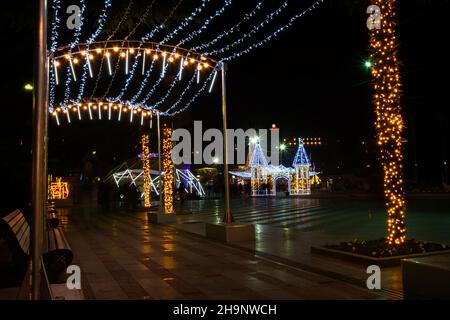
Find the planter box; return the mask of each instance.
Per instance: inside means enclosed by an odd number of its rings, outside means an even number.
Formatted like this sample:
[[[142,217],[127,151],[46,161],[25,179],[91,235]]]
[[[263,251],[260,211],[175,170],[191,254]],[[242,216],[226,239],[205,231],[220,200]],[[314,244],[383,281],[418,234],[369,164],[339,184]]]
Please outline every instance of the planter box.
[[[252,224],[238,224],[210,223],[206,223],[206,237],[212,239],[224,242],[255,241],[255,226]]]
[[[450,250],[445,250],[423,253],[414,254],[380,258],[372,257],[359,254],[356,254],[339,250],[322,247],[311,247],[311,253],[324,255],[325,256],[341,259],[356,263],[367,265],[377,265],[383,267],[400,266],[402,259],[421,257],[436,255],[441,254],[450,253]]]
[[[416,258],[412,259],[406,259],[402,261],[402,277],[404,292],[405,290],[407,296],[421,297],[428,299],[450,299],[450,254],[437,256]]]

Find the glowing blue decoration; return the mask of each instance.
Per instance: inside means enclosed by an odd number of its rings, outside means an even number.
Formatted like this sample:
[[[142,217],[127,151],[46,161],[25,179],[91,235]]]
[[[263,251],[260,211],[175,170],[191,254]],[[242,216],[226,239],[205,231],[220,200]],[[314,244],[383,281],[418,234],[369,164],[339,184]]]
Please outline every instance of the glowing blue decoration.
[[[142,93],[146,84],[150,78],[155,62],[155,60],[152,60],[149,70],[147,70],[146,75],[143,81],[142,82],[140,87],[137,93],[130,99],[130,103],[134,103],[139,97]]]
[[[173,112],[169,112],[172,110],[177,106],[175,105],[174,105],[167,110],[160,114],[167,116],[174,116],[187,110],[192,104],[205,90],[206,89],[209,82],[213,76],[212,72],[206,80],[205,80],[203,85],[191,99],[187,102],[185,106],[184,106],[178,110]],[[193,76],[193,78],[191,81],[195,78]]]
[[[58,31],[60,24],[59,12],[60,8],[60,0],[53,0],[52,3],[53,14],[53,18],[51,30],[51,39],[50,52],[54,52],[57,48],[58,42]]]
[[[173,89],[178,82],[179,81],[174,80],[164,96],[151,107],[152,109],[156,109],[157,108],[162,104],[165,102],[165,101],[170,95]],[[176,77],[175,79],[177,79]]]
[[[180,95],[178,100],[167,110],[163,113],[167,113],[170,111],[176,108],[182,101],[187,92],[189,91],[196,78],[196,74],[194,72],[193,75],[188,84],[185,88]]]
[[[122,24],[127,18],[130,12],[131,7],[133,3],[133,0],[130,0],[124,14],[119,22],[116,27],[107,38],[104,49],[105,47],[106,49],[107,41],[108,41],[113,38],[119,29]],[[95,85],[91,93],[89,100],[92,100],[97,90],[99,81],[102,73],[105,57],[103,54],[101,61],[98,73],[96,80]],[[110,61],[108,58],[108,67],[109,75],[113,74],[112,73]]]
[[[130,12],[131,7],[133,3],[133,0],[130,0],[128,5],[126,9],[124,14],[114,30],[113,31],[108,37],[107,40],[108,41],[113,38],[119,29],[122,24],[126,19],[128,16]]]
[[[250,167],[253,168],[263,166],[268,166],[268,163],[266,158],[264,154],[260,145],[259,141],[258,140],[255,144],[252,154],[252,157],[250,161]]]
[[[202,2],[200,6],[196,8],[193,12],[180,23],[180,25],[167,35],[164,38],[160,43],[161,45],[164,44],[170,40],[177,35],[180,31],[184,30],[195,17],[200,13],[201,13],[206,6],[211,0],[202,0]]]
[[[259,24],[253,27],[251,31],[250,32],[246,32],[242,37],[236,40],[232,43],[224,47],[204,53],[205,56],[207,56],[215,54],[220,54],[230,50],[234,47],[244,42],[246,40],[245,39],[249,38],[263,28],[269,24],[269,23],[286,9],[288,5],[288,1],[285,1],[282,5],[270,14],[268,15],[266,19]]]
[[[300,137],[298,140],[298,148],[292,165],[293,167],[304,166],[308,166],[309,168],[310,164],[311,164],[305,149],[304,146],[303,141]]]
[[[142,100],[141,104],[142,103],[144,103],[149,100],[155,91],[163,81],[164,78],[161,76],[160,76],[153,86],[152,87],[152,88]],[[164,69],[168,66],[166,66],[162,68]]]
[[[210,0],[203,0],[201,5],[194,10],[188,17],[186,17],[180,25],[167,35],[164,38],[158,45],[155,50],[158,50],[160,46],[171,39],[179,32],[189,25],[190,21],[191,21],[200,13],[201,13],[206,5]],[[164,29],[165,25],[169,19],[173,16],[176,10],[183,0],[180,0],[177,4],[171,11],[169,15],[165,18],[163,23],[155,28],[150,32],[145,35],[142,39],[140,43],[139,47],[140,49],[144,41],[154,37],[156,33]],[[128,88],[131,81],[134,75],[136,68],[138,64],[138,56],[136,56],[135,61],[132,67],[132,70],[126,80],[124,86],[118,96],[113,99],[118,102],[123,96]],[[163,65],[160,79],[156,82],[152,89],[149,93],[145,98],[143,102],[147,101],[161,82],[161,78],[164,78],[167,67],[166,61],[166,57],[164,57]],[[142,82],[138,92],[142,92],[143,89],[148,80],[150,73],[148,73]],[[137,100],[136,94],[132,100]],[[175,52],[176,48],[172,51]]]
[[[244,16],[244,18],[238,22],[235,26],[231,27],[229,30],[225,31],[218,35],[211,41],[207,43],[195,46],[190,49],[194,51],[199,51],[211,46],[212,45],[223,39],[223,38],[232,34],[237,30],[242,23],[254,17],[258,10],[260,10],[262,5],[265,1],[260,1],[252,11]]]
[[[150,81],[154,66],[161,64],[152,59],[150,69],[146,71],[145,61],[150,56],[142,49],[143,43],[149,39],[153,40],[155,35],[166,28],[167,23],[184,0],[179,0],[162,23],[142,37],[138,47],[133,49],[137,50],[133,64],[129,65],[129,53],[127,49],[125,67],[126,81],[116,97],[104,99],[112,89],[119,66],[120,57],[118,60],[106,91],[101,100],[124,103],[130,107],[130,122],[133,122],[133,110],[139,108],[159,112],[156,108],[162,106],[173,93],[176,86],[182,78],[182,73],[186,71],[183,64],[186,57],[182,57],[177,75],[163,95],[154,104],[147,103],[155,93],[157,88],[163,83],[163,79],[169,69],[168,57],[164,56],[161,73],[156,79],[149,90],[144,89]],[[205,56],[218,55],[221,62],[233,60],[262,46],[276,37],[283,31],[292,26],[295,21],[325,1],[317,0],[313,5],[293,17],[284,25],[266,36],[260,35],[262,30],[268,26],[286,10],[289,0],[283,0],[282,4],[274,11],[266,15],[245,33],[229,44],[215,49],[209,49],[214,45],[218,44],[227,37],[239,32],[241,25],[246,24],[257,17],[258,12],[262,10],[265,0],[257,0],[256,6],[241,18],[237,24],[217,35],[211,41],[192,46],[190,50]],[[79,91],[76,99],[70,99],[71,82],[77,81],[76,69],[71,56],[72,49],[76,47],[79,43],[84,14],[86,9],[85,0],[80,0],[81,26],[74,31],[73,41],[68,45],[69,55],[63,103],[58,104],[61,108],[67,109],[69,101],[77,105],[84,97],[85,85],[88,75],[93,78],[93,70],[89,60],[89,47],[101,33],[106,19],[106,10],[111,6],[112,0],[104,0],[105,6],[99,18],[96,30],[88,39],[86,45],[86,58],[79,81]],[[176,27],[164,36],[152,49],[158,51],[160,47],[180,36],[181,40],[173,47],[173,51],[165,53],[171,55],[177,52],[178,47],[193,41],[207,30],[214,20],[221,16],[232,4],[234,0],[222,0],[220,6],[207,17],[199,27],[189,32],[188,28],[194,21],[214,1],[208,0],[201,0],[199,5]],[[167,110],[159,113],[166,116],[173,116],[186,110],[205,91],[212,91],[219,70],[216,66],[206,79],[200,74],[201,64],[194,71],[191,79],[180,95],[178,100]],[[53,8],[55,15],[52,26],[50,52],[57,50],[58,29],[60,22],[58,17],[62,0],[53,0]],[[50,83],[49,99],[51,112],[55,104],[55,82],[59,82],[57,67],[54,60],[49,58],[54,67],[49,69]],[[123,97],[127,91],[132,89],[131,82],[138,67],[142,67],[141,73],[144,79],[140,81],[140,87],[129,101],[124,101]],[[143,22],[156,0],[153,0],[131,32],[122,41],[122,49],[126,50],[128,46],[124,44]],[[93,100],[100,78],[104,61],[107,58],[109,72],[111,76],[111,60],[103,54],[94,89],[89,100]],[[133,0],[130,0],[126,11],[115,30],[109,35],[107,42],[114,36],[130,11]],[[198,83],[203,83],[200,89],[191,89],[196,78]],[[251,42],[257,35],[259,39],[255,43]],[[136,104],[145,91],[146,96]],[[89,115],[92,120],[92,110],[89,106]],[[109,105],[108,118],[112,117]],[[119,114],[119,122],[121,117],[122,107]],[[194,94],[189,100],[188,94]],[[109,45],[105,42],[104,50]],[[238,46],[241,51],[235,52]],[[187,100],[184,106],[180,104]],[[99,109],[99,119],[102,113]],[[141,114],[141,124],[144,118]],[[66,116],[70,122],[70,115]],[[207,47],[209,52],[204,52]]]
[[[223,61],[228,61],[233,60],[243,55],[247,54],[255,49],[260,47],[264,45],[276,37],[282,32],[288,28],[292,26],[295,21],[307,13],[315,9],[319,5],[325,1],[323,0],[318,0],[312,5],[308,8],[300,13],[292,17],[288,23],[282,27],[278,28],[275,32],[268,36],[264,39],[250,46],[246,49],[226,57],[222,58]]]
[[[75,30],[74,35],[74,41],[69,44],[70,50],[71,50],[79,43],[79,39],[81,34],[82,29],[84,20],[84,12],[86,7],[85,2],[84,0],[80,0],[80,7],[81,5],[80,14],[80,25],[79,27],[74,29]]]
[[[177,46],[177,47],[186,42],[192,40],[196,36],[200,34],[210,25],[211,21],[221,15],[225,10],[232,2],[232,0],[225,0],[224,4],[221,9],[218,10],[213,14],[203,23],[201,28],[193,32],[187,37],[181,40]],[[183,23],[177,28],[166,36],[163,41],[158,44],[157,48],[165,42],[174,36],[180,31],[187,27],[190,21],[197,15],[202,12],[203,9],[210,0],[203,0],[202,4],[192,12],[190,16],[184,19]],[[169,92],[171,92],[174,86],[182,77],[184,59],[182,57],[180,64],[180,68],[179,72],[178,77],[174,78],[170,87]],[[149,100],[149,99],[154,92],[157,86],[162,82],[160,78],[155,84],[151,90],[147,95],[142,102],[143,103]],[[165,75],[168,65],[166,62],[166,55],[163,58],[163,66],[161,76],[162,79]],[[159,105],[161,101],[165,101],[168,96],[167,94],[155,105]],[[200,83],[200,71],[197,71],[197,83]],[[176,47],[174,47],[172,54],[176,51]]]
[[[99,35],[103,29],[105,21],[107,18],[107,11],[111,4],[111,0],[105,0],[103,9],[98,20],[98,24],[97,28],[89,38],[87,41],[87,46],[85,52],[86,56],[86,60],[83,66],[83,71],[80,83],[79,90],[75,103],[79,103],[84,95],[85,88],[85,84],[87,79],[87,75],[88,71],[91,78],[92,78],[92,70],[91,65],[89,59],[89,47],[96,39]]]
[[[190,35],[180,41],[177,45],[177,47],[178,47],[192,40],[197,36],[201,34],[203,31],[207,29],[211,22],[212,21],[216,18],[222,15],[226,8],[232,4],[232,0],[224,0],[224,5],[206,20],[202,23],[202,26],[198,29],[190,33]]]
[[[93,43],[102,31],[104,26],[105,21],[107,17],[107,11],[108,9],[111,5],[111,0],[105,0],[103,10],[102,8],[102,12],[99,17],[97,21],[98,21],[98,25],[96,30],[87,41],[88,46],[89,45]]]
[[[70,52],[71,52],[74,47],[79,43],[79,39],[80,37],[84,19],[84,12],[86,7],[85,2],[84,0],[80,0],[80,7],[81,5],[80,14],[80,24],[79,28],[76,28],[74,34],[74,41],[69,44]],[[71,67],[66,68],[68,69],[65,85],[65,90],[63,106],[65,107],[66,106],[69,99],[71,90],[70,86],[72,79],[70,75],[70,71],[72,67],[72,71],[73,69],[72,62],[70,57],[70,63]],[[76,79],[76,75],[73,71],[72,76]]]
[[[175,12],[184,0],[179,0],[179,2],[174,6],[169,14],[160,25],[156,27],[151,31],[144,36],[142,38],[143,41],[146,41],[153,38],[156,33],[165,28],[165,25],[174,14]]]

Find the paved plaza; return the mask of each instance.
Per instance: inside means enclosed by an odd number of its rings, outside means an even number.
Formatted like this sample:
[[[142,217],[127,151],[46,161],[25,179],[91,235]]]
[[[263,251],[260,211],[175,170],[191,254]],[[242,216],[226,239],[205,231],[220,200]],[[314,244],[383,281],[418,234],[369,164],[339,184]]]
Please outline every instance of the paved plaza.
[[[74,208],[60,210],[61,220],[75,255],[75,263],[80,265],[82,270],[83,293],[86,299],[403,299],[400,267],[382,269],[382,290],[376,292],[365,289],[366,266],[310,254],[310,246],[335,241],[345,240],[346,235],[331,235],[310,227],[320,223],[320,218],[313,224],[313,218],[321,209],[314,200],[298,204],[304,208],[289,207],[286,202],[280,201],[279,207],[274,205],[265,210],[260,207],[255,208],[259,213],[252,213],[236,210],[236,218],[256,222],[256,241],[228,245],[204,238],[204,221],[212,221],[221,215],[203,213],[189,214],[181,210],[176,224],[165,226],[150,224],[146,212],[132,212],[124,210],[113,210],[102,212],[95,208]],[[289,217],[289,212],[299,214],[304,211],[305,218],[310,217],[308,231],[296,228],[277,227],[281,220],[286,219],[293,223],[301,218]],[[194,203],[183,203],[186,210],[191,210]],[[276,221],[274,226],[263,222],[272,219]],[[203,202],[197,202],[197,205],[211,206]],[[269,218],[268,213],[278,214]]]

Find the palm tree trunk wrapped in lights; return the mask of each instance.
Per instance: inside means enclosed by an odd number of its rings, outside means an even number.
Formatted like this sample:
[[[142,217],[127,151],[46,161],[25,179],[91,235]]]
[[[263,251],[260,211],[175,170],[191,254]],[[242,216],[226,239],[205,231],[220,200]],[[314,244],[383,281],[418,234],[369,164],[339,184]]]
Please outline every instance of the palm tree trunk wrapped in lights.
[[[398,40],[396,30],[397,21],[396,16],[396,0],[372,0],[372,4],[378,6],[381,10],[381,25],[379,29],[375,28],[370,30],[371,68],[373,95],[376,117],[376,128],[381,161],[384,174],[384,188],[388,217],[388,228],[387,241],[389,245],[400,245],[405,243],[406,237],[406,229],[405,222],[406,208],[404,192],[403,173],[402,134],[404,127],[400,104],[401,92],[401,83],[398,56]]]
[[[144,192],[144,207],[149,208],[151,204],[150,198],[151,196],[151,188],[150,165],[150,158],[149,139],[149,135],[147,134],[143,134],[141,138],[142,150],[142,155],[143,173],[144,177],[143,180],[144,188],[143,186]]]
[[[163,175],[164,199],[164,213],[174,213],[173,204],[173,197],[174,175],[174,167],[172,159],[172,151],[173,147],[172,140],[172,128],[168,126],[164,125],[163,131],[162,152],[163,159],[162,166]]]

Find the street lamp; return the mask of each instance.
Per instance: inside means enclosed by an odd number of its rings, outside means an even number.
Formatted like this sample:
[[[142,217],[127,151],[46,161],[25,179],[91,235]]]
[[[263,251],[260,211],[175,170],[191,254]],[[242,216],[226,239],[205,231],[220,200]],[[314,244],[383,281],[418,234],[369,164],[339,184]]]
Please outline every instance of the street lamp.
[[[34,88],[32,84],[28,83],[27,82],[24,86],[24,89],[28,91],[32,91]]]

